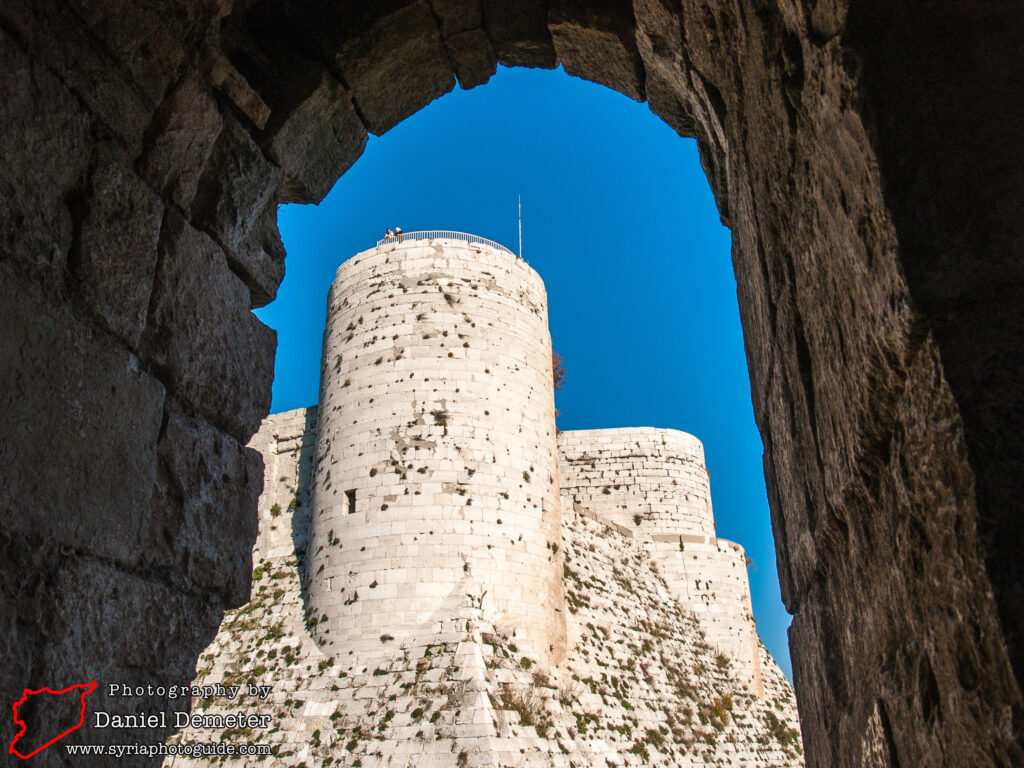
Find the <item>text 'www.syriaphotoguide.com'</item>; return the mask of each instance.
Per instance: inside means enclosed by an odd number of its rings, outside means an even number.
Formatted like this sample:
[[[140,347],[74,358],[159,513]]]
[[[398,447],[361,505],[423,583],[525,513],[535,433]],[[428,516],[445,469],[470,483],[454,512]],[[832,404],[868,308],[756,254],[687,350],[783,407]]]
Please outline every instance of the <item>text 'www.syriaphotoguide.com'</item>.
[[[198,757],[211,756],[268,756],[272,754],[270,745],[264,744],[197,743],[184,743],[182,744],[165,744],[159,745],[147,744],[105,745],[66,745],[65,749],[68,755],[100,755],[117,757],[134,756],[145,756],[149,757],[175,755]]]

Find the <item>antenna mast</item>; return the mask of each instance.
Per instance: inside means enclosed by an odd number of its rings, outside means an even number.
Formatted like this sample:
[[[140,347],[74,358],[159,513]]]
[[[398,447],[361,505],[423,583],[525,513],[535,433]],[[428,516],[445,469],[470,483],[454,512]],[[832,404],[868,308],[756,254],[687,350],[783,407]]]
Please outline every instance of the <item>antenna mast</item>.
[[[521,195],[519,195],[518,200],[518,209],[519,217],[518,215],[519,238],[519,259],[522,260],[522,216]]]

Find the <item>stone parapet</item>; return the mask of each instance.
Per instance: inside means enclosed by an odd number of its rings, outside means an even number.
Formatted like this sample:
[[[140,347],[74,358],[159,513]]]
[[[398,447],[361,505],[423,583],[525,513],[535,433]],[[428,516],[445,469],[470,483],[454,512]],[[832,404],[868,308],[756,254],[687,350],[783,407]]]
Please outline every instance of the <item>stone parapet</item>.
[[[608,520],[629,528],[639,528],[644,535],[691,533],[714,535],[714,525],[708,474],[704,462],[703,444],[695,437],[677,430],[642,427],[567,431],[559,433],[558,442],[563,492],[569,493],[574,500]]]

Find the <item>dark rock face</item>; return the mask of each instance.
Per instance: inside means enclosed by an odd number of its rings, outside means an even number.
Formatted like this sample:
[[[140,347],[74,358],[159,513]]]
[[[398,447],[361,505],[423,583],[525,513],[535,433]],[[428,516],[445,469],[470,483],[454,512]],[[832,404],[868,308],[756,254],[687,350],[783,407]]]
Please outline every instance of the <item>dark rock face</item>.
[[[275,212],[279,201],[317,202],[363,149],[368,132],[381,133],[454,86],[486,83],[497,63],[565,69],[647,102],[678,133],[696,137],[723,219],[730,226],[756,418],[761,429],[784,600],[795,616],[790,641],[808,765],[813,766],[1024,765],[1020,682],[1024,673],[1024,588],[1019,511],[1024,488],[1024,357],[1020,350],[1024,185],[1019,130],[1024,71],[1016,65],[1024,18],[1008,4],[938,6],[873,0],[746,3],[738,0],[392,0],[382,3],[280,3],[269,0],[95,4],[69,0],[11,0],[0,8],[0,345],[0,410],[7,430],[0,444],[0,496],[6,524],[0,535],[0,700],[15,701],[24,687],[75,683],[82,675],[126,682],[187,681],[223,610],[246,600],[260,467],[243,446],[268,409],[275,337],[248,310],[272,300],[285,268]],[[132,700],[139,711],[157,711],[169,702]],[[11,722],[0,721],[0,741],[9,742]]]

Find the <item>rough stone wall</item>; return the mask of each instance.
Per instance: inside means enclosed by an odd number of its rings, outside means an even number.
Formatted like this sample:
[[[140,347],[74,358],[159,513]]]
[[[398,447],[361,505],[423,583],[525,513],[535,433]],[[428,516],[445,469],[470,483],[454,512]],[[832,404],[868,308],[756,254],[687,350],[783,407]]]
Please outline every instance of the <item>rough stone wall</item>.
[[[678,534],[674,536],[654,536],[649,546],[651,554],[676,599],[699,621],[708,641],[716,650],[729,656],[752,695],[762,695],[764,690],[760,646],[753,615],[745,551],[740,545],[723,539]]]
[[[738,293],[786,605],[795,615],[791,644],[809,761],[816,765],[998,765],[1023,760],[1020,679],[1024,668],[1019,505],[1023,472],[1019,280],[1023,232],[1018,124],[1024,70],[1015,65],[1024,21],[1015,5],[858,0],[631,2],[420,0],[380,4],[277,3],[272,0],[87,4],[78,0],[11,0],[0,9],[0,269],[3,283],[0,411],[5,414],[0,502],[7,516],[1,546],[3,695],[86,676],[139,681],[185,676],[224,604],[238,604],[253,526],[250,479],[259,476],[243,448],[269,403],[273,336],[246,311],[271,299],[284,270],[273,208],[277,200],[317,201],[360,153],[368,130],[382,132],[452,86],[485,83],[497,64],[555,66],[643,99],[677,132],[696,137],[723,219],[732,229]],[[164,643],[143,659],[133,650],[155,635]]]
[[[715,537],[709,480],[702,443],[694,436],[675,430],[647,428],[608,429],[561,431],[558,439],[563,505],[642,542],[660,569],[675,598],[699,621],[708,642],[719,652],[728,655],[753,696],[763,694],[759,642],[753,619],[745,555],[741,545]]]
[[[558,490],[551,347],[544,286],[538,274],[511,253],[485,245],[449,240],[411,239],[360,252],[340,266],[329,296],[322,362],[319,436],[314,474],[309,596],[310,617],[317,640],[332,649],[380,650],[382,633],[406,642],[410,633],[431,632],[440,608],[461,590],[467,574],[487,587],[481,607],[489,622],[511,633],[537,658],[558,660],[565,651],[560,559],[551,549],[560,536],[561,512]]]
[[[577,503],[622,526],[640,528],[646,535],[687,533],[713,536],[715,530],[708,473],[705,465],[703,446],[694,436],[675,430],[644,428],[617,428],[611,429],[560,431],[558,438],[560,473],[563,493],[568,492]]]
[[[302,586],[309,562],[302,546],[309,518],[310,449],[315,445],[316,408],[270,415],[252,442],[264,455],[268,476],[261,501],[252,602],[228,613],[215,641],[201,657],[196,684],[268,685],[272,692],[265,702],[250,698],[197,700],[195,710],[208,714],[244,713],[271,716],[269,729],[229,729],[220,735],[227,742],[272,745],[272,757],[216,760],[217,765],[333,766],[455,768],[520,765],[524,768],[642,766],[803,766],[792,688],[762,645],[757,648],[765,671],[763,695],[751,696],[735,665],[720,656],[695,620],[678,600],[645,546],[608,524],[568,511],[559,544],[567,597],[568,654],[558,665],[543,665],[514,637],[488,622],[478,600],[487,586],[467,573],[460,590],[439,612],[433,630],[402,642],[377,643],[385,652],[328,653],[311,637]],[[208,742],[209,731],[188,727],[175,742]],[[173,757],[165,766],[208,766],[215,760]]]
[[[217,20],[225,10],[219,3],[101,4],[58,2],[5,2],[0,10],[0,341],[2,437],[0,441],[0,506],[4,521],[0,539],[0,695],[9,716],[0,719],[0,742],[9,745],[16,729],[8,709],[25,688],[60,687],[95,679],[100,683],[89,706],[115,713],[170,711],[174,704],[164,697],[110,698],[104,684],[184,684],[194,676],[195,657],[216,633],[224,608],[248,601],[261,460],[244,446],[269,409],[275,335],[251,314],[251,307],[269,300],[283,271],[272,208],[281,172],[266,161],[249,137],[250,124],[220,101],[205,63]],[[60,714],[39,712],[27,723],[30,733],[60,733]],[[117,734],[77,731],[66,742],[110,743]],[[51,749],[53,765],[69,760]]]

